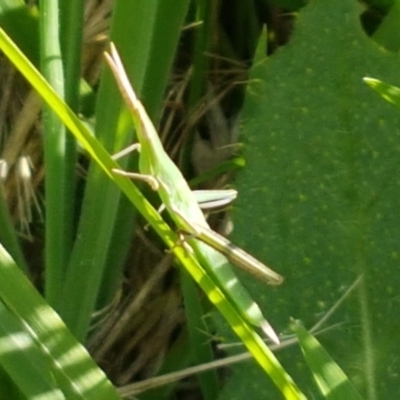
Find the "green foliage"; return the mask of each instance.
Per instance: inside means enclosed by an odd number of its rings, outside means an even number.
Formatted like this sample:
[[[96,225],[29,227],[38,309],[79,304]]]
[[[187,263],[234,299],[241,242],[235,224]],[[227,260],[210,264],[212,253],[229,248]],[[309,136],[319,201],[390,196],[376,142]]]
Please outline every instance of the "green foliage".
[[[23,0],[2,0],[0,3],[0,26],[7,31],[10,36],[26,55],[35,66],[39,66],[39,26],[38,11],[36,7],[27,7]]]
[[[397,52],[400,48],[400,37],[399,32],[397,28],[400,23],[400,1],[396,0],[393,5],[376,30],[373,35],[374,40],[390,51]]]
[[[93,164],[89,172],[76,241],[70,258],[64,286],[64,294],[60,293],[60,313],[81,340],[86,336],[91,314],[97,301],[104,306],[110,302],[121,279],[123,263],[127,253],[135,224],[136,213],[128,202],[121,200],[119,191],[99,169]],[[178,38],[179,30],[185,15],[186,1],[169,1],[169,11],[165,13],[166,2],[152,1],[145,3],[141,2],[117,3],[114,10],[111,37],[116,42],[127,69],[138,93],[145,98],[147,107],[152,110],[152,116],[158,112]],[[112,153],[119,151],[134,139],[129,113],[122,106],[120,95],[108,71],[104,76],[99,91],[96,112],[96,138]],[[161,50],[165,56],[155,66],[149,67],[151,61]],[[128,165],[124,159],[120,164],[124,167],[135,170],[137,165]],[[165,28],[169,26],[169,35],[158,31],[160,24]],[[146,81],[157,81],[156,89],[146,85]],[[132,47],[132,41],[141,45]],[[132,14],[137,22],[132,24]],[[81,313],[77,314],[75,309],[82,309]],[[89,280],[91,285],[86,285]]]
[[[148,218],[150,224],[171,249],[196,282],[200,285],[210,300],[220,311],[263,369],[269,374],[271,378],[281,391],[291,398],[303,398],[302,394],[254,329],[244,319],[235,306],[207,273],[195,258],[186,252],[184,247],[176,246],[177,238],[170,230],[129,179],[111,173],[111,170],[119,167],[94,136],[93,137],[75,115],[49,85],[45,82],[43,78],[28,62],[4,32],[0,29],[0,46],[10,59],[19,69],[48,104],[71,131],[77,139],[103,170],[106,176],[121,189],[138,210]],[[86,289],[84,293],[69,291],[80,300],[80,312],[76,313],[77,307],[71,308],[71,304],[75,299],[68,299],[68,307],[74,312],[66,316],[61,308],[61,314],[74,333],[79,337],[85,333],[84,329],[88,327],[90,319],[89,307],[93,305],[93,287],[91,291]],[[11,296],[12,292],[8,292],[4,296],[13,306],[15,300]],[[84,276],[82,270],[76,279],[80,279]],[[75,279],[73,289],[80,284]],[[94,251],[95,255],[101,251]],[[66,274],[68,280],[69,269]],[[3,281],[10,282],[9,278]],[[90,280],[86,279],[85,284]],[[88,292],[92,296],[87,296]]]
[[[365,280],[335,319],[342,327],[324,335],[320,340],[366,399],[399,397],[399,386],[395,371],[399,356],[397,341],[400,329],[394,322],[398,302],[397,289],[399,285],[397,204],[400,190],[397,174],[400,156],[400,116],[395,110],[378,101],[362,82],[363,76],[371,76],[399,84],[398,56],[390,54],[377,47],[362,31],[359,19],[361,8],[355,1],[328,2],[319,0],[313,2],[299,13],[290,43],[270,59],[254,67],[249,88],[242,129],[247,165],[237,182],[239,194],[234,213],[235,240],[287,277],[284,287],[272,291],[254,283],[254,290],[274,324],[284,331],[290,316],[302,319],[307,327],[313,324],[340,296],[342,290],[362,274]],[[286,351],[280,358],[300,386],[308,388],[310,396],[318,396],[304,373],[305,367],[296,351]],[[234,374],[225,398],[240,397],[240,388],[258,380],[249,368],[243,368]],[[252,390],[247,396],[255,399],[269,396],[265,389],[262,394]]]
[[[400,89],[397,87],[388,84],[379,80],[365,76],[364,81],[373,89],[384,99],[390,103],[394,104],[396,107],[400,108]]]
[[[310,334],[301,324],[299,321],[292,321],[291,326],[292,330],[296,333],[300,345],[306,361],[312,372],[315,380],[323,396],[328,399],[332,400],[351,399],[358,400],[362,399],[346,376],[320,344],[317,339]]]
[[[75,339],[56,313],[48,305],[20,270],[4,248],[0,244],[0,313],[1,317],[0,332],[1,341],[0,350],[0,360],[2,367],[14,384],[27,398],[46,396],[57,399],[71,398],[78,399],[120,399],[119,395],[103,373],[96,365],[82,345]],[[90,376],[90,379],[81,379],[85,376]]]
[[[347,377],[365,399],[394,398],[400,394],[397,374],[399,353],[396,343],[400,328],[393,323],[398,302],[398,246],[397,199],[400,195],[397,174],[400,147],[399,114],[374,96],[361,80],[367,75],[400,85],[397,55],[389,54],[367,38],[360,25],[361,6],[352,0],[333,1],[315,0],[297,14],[291,42],[267,60],[255,64],[248,90],[242,129],[246,163],[237,183],[239,198],[235,207],[235,240],[287,278],[282,287],[272,289],[249,279],[248,284],[276,330],[284,332],[292,315],[311,325],[335,303],[345,288],[361,275],[365,278],[335,318],[341,326],[323,335],[320,340],[333,358],[301,326],[296,328],[309,368],[297,347],[278,355],[285,368],[263,351],[269,351],[229,305],[198,263],[175,243],[178,239],[132,183],[109,173],[116,164],[109,156],[135,139],[130,120],[108,71],[103,74],[96,98],[96,140],[70,109],[65,106],[24,63],[19,65],[96,161],[89,169],[79,221],[73,212],[75,197],[75,144],[65,139],[58,120],[49,118],[45,136],[52,129],[57,129],[45,149],[46,166],[53,157],[52,175],[46,173],[46,285],[45,295],[63,318],[63,323],[19,270],[9,253],[24,270],[28,270],[5,204],[0,203],[0,240],[9,254],[0,245],[0,337],[0,385],[0,397],[24,398],[41,393],[51,393],[52,398],[118,398],[116,391],[64,324],[83,342],[87,336],[93,312],[109,304],[118,288],[133,232],[138,227],[136,207],[219,308],[265,370],[253,363],[235,367],[222,392],[214,374],[198,379],[204,398],[254,399],[277,398],[278,390],[266,376],[266,370],[286,399],[299,399],[303,396],[296,384],[311,398],[358,398]],[[111,39],[116,42],[131,81],[154,121],[158,121],[165,88],[190,0],[116,1],[112,14]],[[76,111],[79,91],[79,46],[82,38],[83,2],[60,1],[60,13],[56,9],[56,1],[41,1],[40,16],[36,8],[28,9],[21,0],[4,0],[0,2],[0,24],[20,45],[36,66],[42,58],[42,67],[53,84],[66,81],[65,94],[62,83],[58,91]],[[177,369],[176,355],[185,350],[185,364],[209,361],[214,357],[211,346],[201,334],[203,308],[195,286],[185,273],[182,279],[190,338],[174,348],[164,369]],[[198,93],[208,86],[203,77],[208,62],[202,54],[211,49],[213,20],[207,20],[212,3],[205,0],[197,3],[198,15],[206,19],[194,45],[195,72],[190,102],[197,102]],[[369,2],[382,10],[390,10],[372,38],[391,52],[400,49],[399,39],[394,33],[399,21],[398,2],[378,0]],[[367,83],[398,106],[400,90],[371,79]],[[278,0],[249,3],[249,11],[270,3],[296,11],[307,2],[300,0]],[[136,171],[136,157],[121,162],[121,167]],[[58,201],[64,206],[63,219],[59,219]],[[84,377],[89,374],[96,379],[89,386]],[[231,168],[229,161],[215,170]],[[321,386],[315,386],[310,369]],[[61,27],[61,44],[57,39]],[[256,43],[247,43],[253,50]]]

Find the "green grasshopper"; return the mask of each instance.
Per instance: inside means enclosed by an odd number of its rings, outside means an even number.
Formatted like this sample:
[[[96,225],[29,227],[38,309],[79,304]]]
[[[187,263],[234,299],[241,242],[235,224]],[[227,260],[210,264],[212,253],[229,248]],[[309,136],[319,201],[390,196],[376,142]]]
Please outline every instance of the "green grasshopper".
[[[147,182],[153,190],[157,191],[164,205],[180,232],[184,232],[188,237],[185,241],[185,248],[194,252],[199,262],[247,322],[261,328],[275,343],[279,343],[279,338],[263,315],[258,305],[254,302],[233,271],[229,263],[228,258],[249,272],[254,273],[268,283],[274,285],[282,284],[283,278],[278,274],[242,250],[233,245],[226,239],[219,235],[210,228],[199,205],[195,194],[191,190],[181,172],[166,153],[155,129],[143,106],[134,92],[115,47],[112,43],[110,53],[105,52],[105,57],[113,73],[126,104],[131,113],[139,142],[130,146],[129,151],[135,149],[140,150],[139,167],[139,173],[128,172],[114,168],[114,173]],[[127,154],[128,150],[125,149],[117,155]]]

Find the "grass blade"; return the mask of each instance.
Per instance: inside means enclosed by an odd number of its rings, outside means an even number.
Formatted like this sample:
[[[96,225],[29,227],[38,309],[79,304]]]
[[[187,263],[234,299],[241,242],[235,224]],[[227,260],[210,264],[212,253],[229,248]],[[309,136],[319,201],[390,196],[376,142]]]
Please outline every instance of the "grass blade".
[[[383,98],[390,103],[394,104],[396,107],[400,108],[400,88],[393,86],[379,80],[367,77],[362,80],[375,91]]]
[[[19,320],[24,322],[34,336],[42,352],[51,364],[51,369],[57,380],[57,384],[65,394],[72,395],[78,399],[120,399],[114,388],[103,373],[89,355],[84,347],[77,342],[56,313],[48,305],[32,285],[2,246],[0,244],[0,299],[6,306]],[[29,365],[23,364],[19,377],[26,372],[25,370]],[[8,341],[11,336],[7,336]]]
[[[361,400],[361,396],[357,392],[348,378],[340,368],[325,350],[314,336],[307,332],[307,331],[298,321],[292,321],[291,327],[297,336],[304,356],[313,374],[315,380],[322,394],[329,400],[341,400],[343,399],[350,400],[354,399]]]
[[[11,379],[18,387],[21,392],[27,397],[48,397],[56,400],[65,398],[50,371],[51,367],[45,356],[41,353],[26,326],[0,301],[0,362],[3,368]]]

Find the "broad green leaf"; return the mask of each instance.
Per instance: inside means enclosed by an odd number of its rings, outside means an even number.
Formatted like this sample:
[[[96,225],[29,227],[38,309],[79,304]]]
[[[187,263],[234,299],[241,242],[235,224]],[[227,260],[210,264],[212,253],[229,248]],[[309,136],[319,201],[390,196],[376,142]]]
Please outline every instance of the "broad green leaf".
[[[369,4],[381,10],[381,11],[385,11],[390,9],[392,7],[396,0],[369,0],[368,3]]]
[[[309,333],[298,321],[292,321],[291,328],[297,336],[301,348],[308,365],[312,372],[315,380],[320,390],[324,397],[330,400],[361,400],[360,396],[356,391],[347,377],[341,369],[329,355],[314,336]]]
[[[383,102],[363,83],[363,77],[370,76],[400,86],[399,57],[380,48],[363,32],[360,22],[361,6],[353,0],[331,1],[315,0],[299,12],[290,42],[264,63],[256,66],[252,72],[242,126],[246,165],[237,181],[238,198],[234,207],[234,240],[287,278],[282,286],[272,289],[249,281],[255,296],[264,307],[271,322],[278,330],[286,330],[290,317],[301,318],[307,326],[312,326],[340,296],[341,292],[362,273],[365,279],[356,292],[337,313],[333,322],[342,322],[342,327],[321,336],[321,342],[365,399],[391,398],[400,397],[399,367],[400,351],[397,344],[400,333],[400,326],[392,322],[397,319],[399,276],[400,239],[398,199],[400,195],[399,167],[400,163],[400,112]],[[257,382],[258,373],[243,365],[233,374],[224,398],[248,398],[257,399],[276,396],[275,392],[248,382]],[[319,395],[314,383],[304,371],[308,369],[297,350],[285,350],[279,358],[310,398]]]

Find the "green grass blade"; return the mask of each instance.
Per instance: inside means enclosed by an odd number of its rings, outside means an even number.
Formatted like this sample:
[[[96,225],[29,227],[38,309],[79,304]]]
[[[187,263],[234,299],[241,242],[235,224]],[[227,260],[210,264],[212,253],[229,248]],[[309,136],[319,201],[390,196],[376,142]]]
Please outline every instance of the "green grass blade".
[[[75,160],[68,159],[66,148],[66,131],[65,127],[51,107],[45,105],[43,109],[44,149],[44,155],[46,171],[45,178],[46,206],[45,233],[45,289],[46,297],[51,305],[56,305],[62,291],[63,280],[70,253],[72,228],[71,205],[74,195],[72,173],[75,167]],[[64,77],[64,70],[59,39],[60,35],[59,16],[59,5],[57,0],[44,0],[41,4],[40,11],[41,53],[41,66],[44,76],[61,98],[65,98]]]
[[[187,328],[189,336],[191,353],[193,360],[196,364],[206,363],[212,361],[214,357],[211,341],[205,341],[204,332],[207,327],[203,319],[205,313],[203,309],[203,304],[193,281],[186,271],[182,270],[180,276],[181,288],[183,296],[187,324]],[[204,400],[211,400],[218,397],[219,386],[216,371],[208,371],[204,373],[198,374],[197,378],[200,385]]]
[[[27,398],[32,397],[45,397],[57,400],[65,398],[58,387],[53,375],[51,373],[51,365],[47,361],[46,357],[41,353],[26,326],[9,310],[0,301],[0,363],[4,370],[19,389]]]
[[[379,80],[371,78],[366,77],[362,80],[375,91],[383,98],[390,103],[394,104],[396,107],[400,108],[400,88],[393,86]]]
[[[329,355],[314,336],[307,332],[307,331],[298,321],[292,321],[291,327],[298,339],[305,359],[313,374],[315,380],[322,394],[329,400],[353,400],[361,400],[361,396],[357,392],[348,378],[341,369]]]
[[[0,299],[18,320],[24,321],[29,329],[36,338],[36,342],[51,363],[51,368],[56,377],[58,385],[62,387],[65,394],[73,394],[75,399],[101,399],[108,400],[120,398],[113,387],[104,374],[97,366],[83,347],[75,339],[55,312],[48,305],[32,285],[2,246],[0,244]]]
[[[60,10],[60,24],[62,32],[60,41],[65,69],[65,97],[66,101],[75,112],[78,108],[79,104],[79,98],[82,54],[83,30],[85,4],[84,0],[79,0],[72,2],[68,0],[59,0]]]

